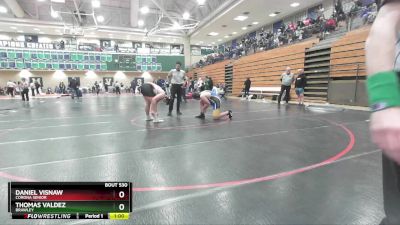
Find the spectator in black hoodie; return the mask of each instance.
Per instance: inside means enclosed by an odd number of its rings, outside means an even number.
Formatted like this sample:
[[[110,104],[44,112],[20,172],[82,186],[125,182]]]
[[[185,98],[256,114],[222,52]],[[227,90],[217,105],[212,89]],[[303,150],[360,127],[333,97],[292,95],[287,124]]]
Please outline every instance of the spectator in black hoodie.
[[[72,78],[70,81],[69,86],[71,90],[72,93],[71,94],[72,99],[76,98],[74,97],[76,96],[79,100],[78,90],[79,84],[77,80],[75,79],[77,78]]]
[[[244,86],[245,86],[244,90],[245,94],[244,92],[246,98],[248,98],[251,86],[251,82],[250,78],[247,78],[245,82],[244,81]]]
[[[204,89],[206,90],[210,90],[210,91],[212,90],[214,85],[213,86],[213,81],[211,77],[206,76],[206,79],[204,85]]]
[[[298,71],[298,75],[295,81],[295,88],[296,94],[298,98],[298,101],[299,105],[304,105],[304,89],[307,83],[307,80],[303,69],[299,69]]]

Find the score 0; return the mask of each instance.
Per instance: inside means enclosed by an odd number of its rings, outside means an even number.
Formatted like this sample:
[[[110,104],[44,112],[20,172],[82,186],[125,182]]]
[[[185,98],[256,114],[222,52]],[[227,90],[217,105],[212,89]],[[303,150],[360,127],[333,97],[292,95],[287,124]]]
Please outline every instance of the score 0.
[[[120,183],[114,182],[116,183],[105,183],[105,187],[108,188],[116,188],[113,190],[118,193],[117,195],[120,200],[126,199],[125,198],[127,194],[130,194],[129,189],[129,183]],[[118,206],[119,211],[124,211],[126,206],[124,203],[120,203]],[[122,190],[117,190],[120,188],[122,188]]]

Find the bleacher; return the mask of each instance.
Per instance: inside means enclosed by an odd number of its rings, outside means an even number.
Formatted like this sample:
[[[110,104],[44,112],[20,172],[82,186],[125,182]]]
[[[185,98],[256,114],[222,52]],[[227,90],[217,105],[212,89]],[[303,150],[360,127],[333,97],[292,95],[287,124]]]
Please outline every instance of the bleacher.
[[[254,54],[240,59],[234,62],[234,72],[233,95],[240,95],[243,88],[243,83],[248,77],[251,78],[253,87],[280,87],[281,83],[280,80],[282,72],[283,73],[287,66],[290,66],[294,72],[299,69],[304,67],[305,50],[319,41],[316,38],[308,41],[288,46]]]
[[[198,68],[194,70],[191,71],[189,75],[190,76],[200,78],[198,77],[203,77],[208,76],[212,78],[214,83],[214,84],[225,83],[225,66],[231,61],[226,60],[218,63],[212,64],[208,66],[202,68]]]
[[[294,74],[297,70],[305,67],[305,52],[314,45],[318,43],[318,38],[307,41],[263,52],[256,53],[252,55],[246,56],[234,61],[225,61],[193,70],[192,74],[207,75],[211,77],[219,83],[224,83],[224,69],[227,64],[233,63],[233,89],[232,96],[241,96],[244,86],[244,81],[249,77],[252,81],[253,92],[255,90],[261,94],[260,89],[279,88],[281,83],[280,77],[287,66],[291,67]],[[365,42],[369,32],[369,26],[356,30],[352,31],[330,44],[331,48],[330,57],[327,58],[328,77],[326,91],[327,95],[326,100],[318,102],[328,102],[341,104],[366,105],[365,99],[366,95],[363,85],[366,77],[365,62]],[[347,87],[347,93],[345,90],[336,90],[335,83],[340,84],[349,84],[342,87]],[[338,94],[351,99],[336,101],[334,96]],[[290,94],[292,99],[296,98],[294,91]],[[310,86],[312,82],[320,82],[319,81],[310,81]],[[346,92],[346,94],[341,93]]]
[[[353,77],[357,75],[353,72],[359,68],[360,70],[358,76],[364,77],[367,75],[365,69],[365,43],[369,33],[369,27],[357,30],[348,33],[342,38],[333,44],[331,54],[331,67],[335,67],[335,70],[331,70],[331,77]]]

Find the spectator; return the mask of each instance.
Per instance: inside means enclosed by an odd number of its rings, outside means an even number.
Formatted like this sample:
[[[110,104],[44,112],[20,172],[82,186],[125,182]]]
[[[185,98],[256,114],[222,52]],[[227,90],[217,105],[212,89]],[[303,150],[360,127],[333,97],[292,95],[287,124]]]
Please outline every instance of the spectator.
[[[121,85],[117,80],[114,84],[115,89],[115,93],[118,95],[121,95]]]
[[[95,89],[97,95],[99,95],[100,90],[100,86],[98,82],[96,81],[94,85]]]
[[[336,4],[335,5],[335,11],[336,17],[338,21],[338,22],[343,21],[344,21],[346,17],[344,12],[343,7],[342,0],[337,0]]]
[[[325,28],[325,32],[328,34],[336,29],[337,23],[336,25],[336,21],[333,17],[331,18],[326,21]]]
[[[35,86],[34,82],[31,82],[30,85],[31,92],[33,97],[35,96]]]
[[[245,82],[244,83],[244,94],[246,98],[247,100],[248,98],[251,86],[251,82],[250,78],[247,78]]]
[[[189,83],[190,82],[189,88],[189,92],[193,92],[195,88],[195,82],[193,78],[191,76],[190,79]]]
[[[66,88],[65,84],[62,82],[60,82],[59,87],[62,94],[65,94]]]
[[[294,80],[294,76],[291,72],[291,68],[289,67],[287,67],[285,72],[281,75],[281,82],[282,82],[280,94],[278,100],[278,104],[282,103],[281,102],[281,99],[283,95],[284,91],[285,93],[285,100],[288,105],[290,99],[290,95],[291,85],[293,84]]]
[[[34,84],[35,82],[35,86],[37,94],[38,96],[40,94],[39,89],[41,86],[38,81],[39,80],[35,80]]]
[[[80,96],[78,92],[79,85],[77,80],[75,79],[77,78],[73,78],[70,80],[69,87],[70,88],[72,93],[71,94],[72,99],[76,98],[75,97],[75,96],[79,99]]]
[[[11,97],[14,97],[14,95],[16,84],[10,80],[7,82],[7,89],[6,93],[7,95],[11,95]]]
[[[136,88],[137,86],[136,81],[134,78],[131,82],[131,89],[133,94],[135,95],[136,93]]]
[[[100,93],[103,89],[103,83],[101,80],[99,83],[99,91]]]
[[[156,83],[159,87],[161,87],[165,92],[165,80],[160,77],[159,78]]]
[[[182,98],[183,102],[187,103],[187,96],[186,98],[187,90],[189,85],[189,81],[187,80],[185,80],[183,85],[182,86]]]
[[[304,70],[300,69],[298,71],[298,75],[295,82],[295,88],[296,94],[298,98],[298,101],[299,105],[304,105],[304,90],[306,86],[307,82],[306,75],[305,77]]]
[[[60,49],[63,50],[65,49],[65,44],[64,40],[61,40],[60,43]]]
[[[22,85],[20,81],[18,81],[17,86],[16,84],[14,91],[15,89],[15,94],[18,95],[22,93],[22,87],[21,89]]]
[[[207,76],[206,77],[204,84],[204,90],[210,90],[210,91],[212,90],[214,85],[213,82],[212,78],[211,78]]]
[[[204,83],[201,77],[200,76],[195,84],[195,91],[197,92],[201,92],[201,90],[203,87]]]
[[[109,86],[107,82],[104,83],[105,92],[108,93],[108,88]]]
[[[20,85],[22,100],[25,101],[29,101],[29,86],[30,86],[26,79],[27,78],[22,78],[22,82],[20,83],[21,87]]]

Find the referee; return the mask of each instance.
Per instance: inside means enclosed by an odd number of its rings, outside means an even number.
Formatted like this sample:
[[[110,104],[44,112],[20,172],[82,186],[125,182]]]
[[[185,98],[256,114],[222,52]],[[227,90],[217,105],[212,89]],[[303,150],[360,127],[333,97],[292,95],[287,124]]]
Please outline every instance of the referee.
[[[367,83],[370,105],[373,112],[371,118],[370,129],[373,141],[382,149],[383,153],[382,165],[384,210],[386,217],[381,223],[383,225],[400,225],[400,71],[400,0],[385,0],[372,27],[367,41],[366,48],[367,69],[369,74]]]
[[[175,94],[177,97],[177,115],[183,115],[180,111],[180,104],[182,100],[182,87],[186,79],[186,77],[185,72],[181,70],[181,63],[177,61],[176,65],[176,69],[171,70],[168,75],[168,80],[170,81],[171,87],[171,91],[170,89],[171,95],[171,99],[169,105],[169,111],[168,116],[172,116],[172,112],[175,98]]]

